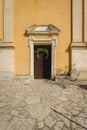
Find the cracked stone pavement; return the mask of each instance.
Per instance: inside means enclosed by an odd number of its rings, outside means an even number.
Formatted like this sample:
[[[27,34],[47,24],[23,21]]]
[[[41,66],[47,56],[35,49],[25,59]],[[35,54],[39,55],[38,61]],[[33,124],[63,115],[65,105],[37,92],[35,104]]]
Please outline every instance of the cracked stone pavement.
[[[65,89],[47,80],[33,80],[28,83],[12,81],[0,82],[0,130],[87,130],[87,90],[79,87],[80,86],[70,85],[65,88]]]

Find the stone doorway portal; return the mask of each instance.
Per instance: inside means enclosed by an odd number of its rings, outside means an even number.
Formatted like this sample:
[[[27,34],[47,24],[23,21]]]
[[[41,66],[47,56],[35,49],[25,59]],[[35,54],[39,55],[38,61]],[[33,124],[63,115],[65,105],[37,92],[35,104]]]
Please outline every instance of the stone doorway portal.
[[[40,78],[42,77],[43,79],[44,77],[46,78],[48,77],[53,78],[54,78],[55,74],[55,69],[56,57],[56,53],[57,37],[58,33],[59,35],[60,30],[58,28],[51,24],[47,25],[33,25],[27,29],[25,33],[26,35],[27,37],[28,35],[28,41],[30,56],[30,77],[34,79],[35,78],[37,78],[36,73],[35,67],[38,62],[34,63],[34,54],[35,46],[40,46],[38,47],[42,46],[44,47],[45,45],[45,47],[49,46],[50,50],[50,63],[49,61],[50,65],[49,68],[50,68],[48,72],[50,73],[48,74],[47,73],[46,71],[45,71],[43,72],[41,77]],[[43,57],[43,54],[41,54],[40,57]],[[43,61],[40,63],[39,64],[43,63]],[[45,75],[49,75],[47,77],[45,77],[47,76]],[[39,59],[41,60],[44,58]],[[46,64],[45,61],[44,63]],[[46,72],[46,74],[44,73]]]

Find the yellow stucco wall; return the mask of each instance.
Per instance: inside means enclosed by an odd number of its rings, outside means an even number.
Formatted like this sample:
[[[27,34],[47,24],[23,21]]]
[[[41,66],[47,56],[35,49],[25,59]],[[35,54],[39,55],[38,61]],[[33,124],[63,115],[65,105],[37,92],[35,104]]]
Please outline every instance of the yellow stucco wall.
[[[24,36],[25,30],[29,27],[34,24],[42,25],[43,24],[52,24],[59,28],[61,31],[59,35],[58,35],[56,51],[56,68],[54,69],[58,69],[62,67],[62,68],[66,66],[69,67],[69,54],[67,50],[69,45],[71,41],[71,15],[71,5],[70,1],[72,0],[13,0],[13,40],[15,47],[15,57],[14,61],[15,65],[15,71],[16,75],[25,75],[29,74],[29,52],[28,41],[28,37],[26,37]]]
[[[2,0],[0,0],[0,41],[3,41],[3,21],[4,23],[3,18],[3,13],[4,13],[3,9],[4,5],[4,1]]]

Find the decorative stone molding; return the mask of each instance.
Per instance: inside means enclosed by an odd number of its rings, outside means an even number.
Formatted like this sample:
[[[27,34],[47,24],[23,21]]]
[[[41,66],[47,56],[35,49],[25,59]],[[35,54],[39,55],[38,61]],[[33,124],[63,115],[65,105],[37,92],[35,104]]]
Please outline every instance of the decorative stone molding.
[[[29,39],[28,42],[29,42],[30,52],[30,75],[33,79],[34,77],[34,45],[39,44],[39,40],[31,39]],[[49,40],[48,44],[52,46],[52,55],[51,59],[52,57],[51,62],[52,60],[51,67],[51,77],[54,77],[55,73],[55,43],[56,45],[55,41],[57,40],[53,40],[51,41]],[[46,42],[45,38],[43,42],[43,40],[41,41],[40,39],[40,46],[41,44],[44,45],[44,44],[47,45],[45,44]]]
[[[77,48],[75,49],[79,48],[77,49],[83,48],[81,49],[86,49],[86,44],[84,43],[80,44],[82,43],[72,43],[71,45],[71,49],[74,49]]]
[[[51,24],[47,25],[35,25],[37,24],[33,25],[26,30],[26,34],[31,35],[39,35],[37,34],[41,35],[45,34],[48,35],[46,34],[51,35],[57,35],[60,31],[58,28]]]
[[[34,78],[34,43],[33,39],[29,39],[28,41],[29,43],[28,44],[30,48],[30,77]]]

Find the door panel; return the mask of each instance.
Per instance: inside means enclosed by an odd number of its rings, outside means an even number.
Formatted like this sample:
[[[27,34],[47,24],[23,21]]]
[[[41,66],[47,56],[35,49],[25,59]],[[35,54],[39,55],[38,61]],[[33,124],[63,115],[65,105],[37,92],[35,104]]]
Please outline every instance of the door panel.
[[[36,51],[38,47],[36,45],[34,49],[35,50],[34,53],[34,78],[37,79],[35,78],[39,79],[43,78],[43,53],[40,53],[39,58],[38,60],[37,57]]]
[[[46,49],[47,49],[49,54],[47,59],[46,60],[46,55],[44,53],[43,60],[43,78],[50,79],[51,77],[51,46],[47,46]]]

